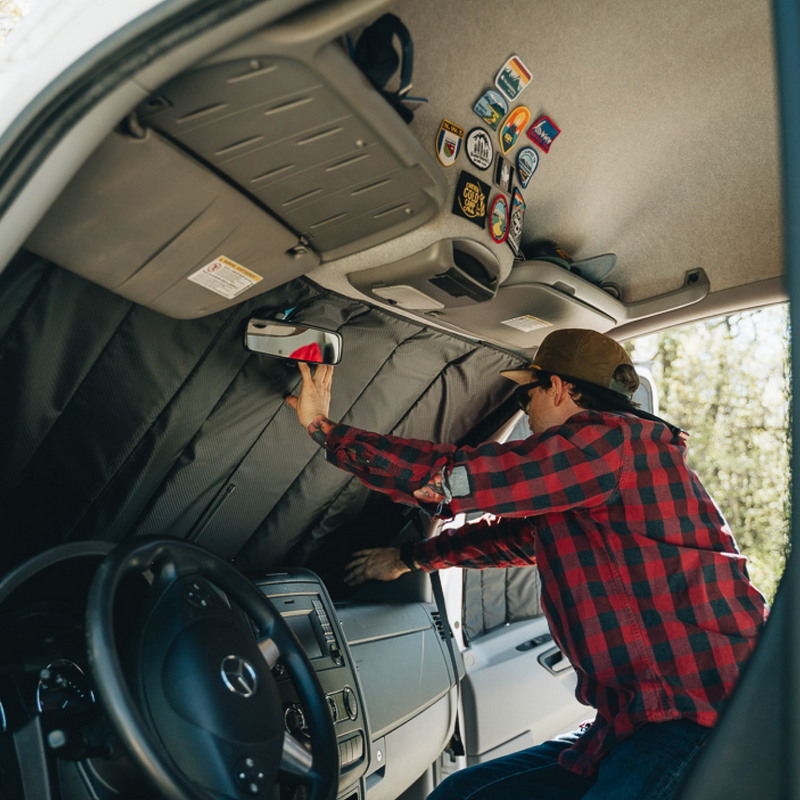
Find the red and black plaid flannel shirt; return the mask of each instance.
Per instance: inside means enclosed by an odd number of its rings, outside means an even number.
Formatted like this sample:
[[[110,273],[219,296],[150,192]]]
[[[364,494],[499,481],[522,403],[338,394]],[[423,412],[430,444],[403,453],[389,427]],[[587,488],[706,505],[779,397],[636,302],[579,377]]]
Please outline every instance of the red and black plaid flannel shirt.
[[[370,433],[336,424],[324,440],[328,460],[398,502],[419,504],[412,494],[442,471],[449,513],[484,511],[502,517],[494,523],[477,523],[414,545],[413,557],[426,571],[447,567],[483,568],[538,564],[542,579],[542,603],[555,639],[578,673],[577,699],[598,710],[594,722],[576,744],[562,754],[560,764],[579,774],[592,774],[603,755],[645,723],[687,718],[703,726],[713,727],[768,614],[766,603],[748,578],[746,567],[723,516],[685,461],[685,442],[662,424],[623,414],[588,411],[576,414],[563,425],[518,442],[461,448]]]

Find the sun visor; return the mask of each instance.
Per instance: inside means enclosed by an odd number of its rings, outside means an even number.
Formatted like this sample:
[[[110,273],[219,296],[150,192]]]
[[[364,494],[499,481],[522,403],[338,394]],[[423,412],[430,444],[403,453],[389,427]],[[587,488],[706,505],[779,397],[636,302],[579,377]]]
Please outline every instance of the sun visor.
[[[119,133],[112,134],[78,173],[31,234],[26,246],[32,251],[124,297],[171,317],[192,318],[210,314],[252,297],[305,273],[319,262],[319,256],[300,245],[297,235],[154,132],[149,132],[141,139]]]
[[[441,210],[447,193],[447,182],[437,162],[430,156],[395,110],[379,95],[338,45],[328,45],[312,55],[292,57],[271,52],[284,44],[259,34],[203,66],[174,78],[140,106],[137,113],[143,125],[163,133],[259,201],[290,228],[299,233],[326,262],[378,245],[423,225]]]

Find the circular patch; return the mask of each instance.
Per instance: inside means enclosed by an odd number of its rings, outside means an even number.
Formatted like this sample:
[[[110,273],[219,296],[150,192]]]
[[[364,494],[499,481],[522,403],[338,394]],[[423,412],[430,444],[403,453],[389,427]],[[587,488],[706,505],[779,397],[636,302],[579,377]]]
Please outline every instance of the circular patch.
[[[500,243],[506,240],[508,234],[509,224],[508,204],[504,195],[499,194],[492,205],[490,216],[490,235],[495,242]]]
[[[481,128],[475,128],[468,133],[466,140],[465,147],[469,159],[479,170],[485,170],[489,168],[493,162],[494,148],[488,133]]]

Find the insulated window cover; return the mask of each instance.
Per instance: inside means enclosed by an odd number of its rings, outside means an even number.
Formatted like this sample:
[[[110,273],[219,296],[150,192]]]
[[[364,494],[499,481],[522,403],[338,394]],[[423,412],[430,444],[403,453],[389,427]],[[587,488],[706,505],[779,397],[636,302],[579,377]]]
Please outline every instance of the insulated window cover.
[[[468,641],[472,641],[504,625],[537,617],[542,615],[540,578],[538,568],[534,566],[499,569],[475,570],[464,570],[463,603],[463,630]]]
[[[477,425],[498,412],[514,386],[497,374],[520,363],[512,356],[420,325],[350,299],[328,295],[301,278],[224,311],[194,320],[171,319],[131,302],[29,253],[21,253],[0,277],[0,440],[5,444],[0,466],[0,505],[4,510],[4,545],[0,555],[0,573],[33,554],[66,540],[93,539],[114,542],[144,534],[170,535],[201,543],[247,570],[261,571],[283,565],[309,566],[336,584],[352,548],[388,543],[404,522],[401,510],[325,461],[323,453],[301,428],[283,398],[297,389],[300,372],[285,362],[248,353],[242,346],[244,324],[253,313],[269,317],[294,307],[293,319],[339,331],[344,338],[344,357],[335,372],[331,417],[368,429],[443,442],[465,443]]]

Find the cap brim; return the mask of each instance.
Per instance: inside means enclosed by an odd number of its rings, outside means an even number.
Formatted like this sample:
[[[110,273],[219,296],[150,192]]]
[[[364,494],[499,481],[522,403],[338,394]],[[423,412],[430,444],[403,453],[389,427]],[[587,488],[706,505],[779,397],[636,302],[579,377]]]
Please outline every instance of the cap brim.
[[[511,370],[501,371],[500,374],[504,377],[509,379],[519,384],[526,384],[532,382],[533,378],[533,372],[539,370],[539,368],[535,366],[530,366],[530,367],[518,370]]]

